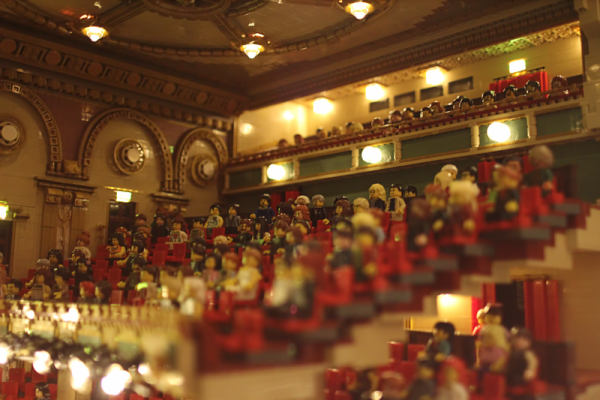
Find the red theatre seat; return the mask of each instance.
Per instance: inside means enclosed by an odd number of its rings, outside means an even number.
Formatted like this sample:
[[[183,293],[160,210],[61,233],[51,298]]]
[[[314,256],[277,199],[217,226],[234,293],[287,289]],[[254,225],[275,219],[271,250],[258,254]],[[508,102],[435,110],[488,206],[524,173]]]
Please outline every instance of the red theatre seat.
[[[152,265],[157,266],[164,266],[166,261],[166,251],[155,251],[152,260]]]
[[[123,291],[119,290],[113,290],[112,294],[111,292],[110,304],[113,305],[121,305],[122,303],[123,295]]]
[[[425,346],[420,344],[409,344],[407,347],[407,360],[410,361],[416,361],[418,353],[424,350]]]
[[[2,382],[1,384],[2,390],[2,394],[6,395],[7,396],[11,396],[15,398],[15,400],[18,396],[19,384],[19,382]]]
[[[212,231],[211,238],[213,239],[218,236],[222,236],[225,235],[225,228],[221,227],[222,228],[213,228]]]
[[[31,382],[47,382],[47,375],[43,375],[38,373],[34,370],[32,370],[31,375]]]
[[[118,268],[111,268],[108,273],[108,280],[111,284],[115,285],[121,281],[122,270]]]
[[[186,243],[174,243],[173,246],[173,255],[171,256],[167,256],[167,261],[172,262],[177,262],[182,263],[184,258],[185,258],[186,253],[187,245]]]
[[[107,270],[109,265],[109,264],[108,260],[97,260],[93,267],[93,269],[100,269]]]
[[[22,368],[11,368],[9,371],[9,381],[16,382],[25,382],[25,370]]]
[[[157,245],[160,244],[165,244],[169,239],[169,237],[167,236],[165,237],[158,237],[157,240]]]

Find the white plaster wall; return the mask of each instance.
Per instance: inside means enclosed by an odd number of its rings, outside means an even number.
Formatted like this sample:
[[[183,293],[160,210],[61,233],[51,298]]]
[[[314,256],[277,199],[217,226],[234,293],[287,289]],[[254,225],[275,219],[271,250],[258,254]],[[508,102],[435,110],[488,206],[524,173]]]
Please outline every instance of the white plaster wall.
[[[33,106],[27,101],[18,95],[4,92],[0,92],[0,114],[12,116],[20,121],[25,130],[26,142],[19,152],[10,156],[0,155],[0,199],[8,202],[10,208],[23,208],[23,213],[31,215],[27,221],[13,222],[13,231],[14,245],[9,263],[11,267],[11,275],[17,277],[25,277],[29,268],[35,268],[35,262],[39,258],[42,217],[43,193],[37,187],[34,176],[44,176],[46,165],[48,161],[48,141],[44,123]]]

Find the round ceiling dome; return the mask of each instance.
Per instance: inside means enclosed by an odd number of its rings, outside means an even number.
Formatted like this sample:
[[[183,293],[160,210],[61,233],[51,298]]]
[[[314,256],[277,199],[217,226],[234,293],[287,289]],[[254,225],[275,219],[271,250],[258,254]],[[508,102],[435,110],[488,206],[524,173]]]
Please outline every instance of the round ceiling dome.
[[[23,127],[19,121],[11,117],[0,115],[0,154],[8,154],[17,150],[24,142],[25,136]]]
[[[115,164],[120,171],[126,174],[134,174],[141,171],[146,161],[146,157],[144,149],[141,143],[134,139],[125,138],[119,141],[115,147],[114,156]]]
[[[218,168],[218,161],[213,157],[206,154],[195,156],[191,161],[191,176],[192,180],[197,186],[204,187],[209,182],[213,180],[217,174]]]

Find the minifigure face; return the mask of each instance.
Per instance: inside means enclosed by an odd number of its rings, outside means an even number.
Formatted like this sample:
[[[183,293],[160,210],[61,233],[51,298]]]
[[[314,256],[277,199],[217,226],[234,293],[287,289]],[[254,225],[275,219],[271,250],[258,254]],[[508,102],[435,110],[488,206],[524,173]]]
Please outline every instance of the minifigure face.
[[[160,217],[157,217],[155,221],[155,222],[157,226],[161,226],[164,225],[164,219]]]
[[[227,259],[223,260],[223,268],[228,271],[235,271],[237,268],[237,263],[232,260],[225,258]]]
[[[55,278],[55,283],[60,286],[64,283],[64,280],[62,276],[58,275],[56,275]]]
[[[432,335],[435,341],[438,342],[445,340],[447,340],[449,337],[448,333],[442,330],[436,329],[434,329],[432,333]]]
[[[322,200],[318,199],[313,202],[313,206],[316,208],[320,208],[323,207],[324,203]]]
[[[402,119],[401,115],[397,114],[393,114],[391,117],[391,122],[394,123],[401,122],[402,120]]]
[[[40,274],[36,275],[36,284],[44,284],[45,280],[45,279],[44,275]]]
[[[247,231],[246,230],[246,223],[240,223],[239,227],[238,227],[241,232]]]
[[[237,215],[237,212],[235,208],[234,207],[230,207],[228,212],[230,216],[231,215]]]
[[[426,109],[422,110],[421,114],[421,118],[426,118],[431,116],[431,113],[429,109]]]
[[[181,230],[181,224],[177,222],[173,222],[172,229],[172,230],[177,231]]]
[[[55,254],[50,254],[49,256],[49,260],[51,264],[53,264],[58,263],[58,259]]]
[[[402,191],[395,187],[392,187],[390,190],[390,197],[402,197]]]
[[[486,314],[483,319],[484,323],[487,325],[499,325],[501,322],[501,318],[502,317],[489,314]]]
[[[460,107],[461,110],[466,110],[470,109],[471,105],[468,102],[464,101],[465,102],[461,102]]]
[[[202,226],[201,222],[194,221],[192,225],[194,229],[198,229],[202,227]]]
[[[85,245],[83,241],[81,240],[77,240],[76,242],[76,246],[79,247],[85,247]]]
[[[135,253],[135,254],[139,253],[139,250],[137,246],[133,245],[132,244],[130,251],[130,253]]]
[[[518,188],[519,184],[518,180],[511,177],[506,174],[498,174],[496,175],[497,179],[497,186],[501,189],[514,189]]]
[[[257,231],[260,231],[262,227],[262,224],[260,223],[255,223],[255,228],[253,228]]]
[[[513,337],[512,342],[512,347],[517,350],[521,350],[521,351],[529,349],[531,347],[531,343],[527,338],[518,336],[517,337]]]
[[[484,104],[488,104],[493,102],[492,96],[490,95],[486,95],[483,97],[483,101],[482,101]]]
[[[87,272],[87,268],[88,269],[86,264],[84,263],[78,263],[78,271],[83,273]]]
[[[362,233],[364,234],[361,234],[357,235],[356,240],[358,244],[362,247],[370,247],[374,246],[375,240],[373,236],[373,235]]]
[[[113,246],[119,246],[119,242],[117,238],[112,238],[111,242]]]
[[[294,212],[294,218],[299,219],[303,219],[302,211],[298,210]]]
[[[378,199],[379,197],[379,193],[376,189],[372,188],[370,190],[369,188],[369,193],[370,199]]]
[[[286,233],[284,229],[276,228],[274,232],[276,236],[280,238],[285,237]]]
[[[409,120],[414,118],[414,116],[413,112],[407,110],[402,113],[402,119],[405,120]]]
[[[144,226],[146,221],[142,219],[136,219],[135,221],[135,225],[138,226]]]
[[[140,275],[140,279],[141,281],[146,283],[150,283],[154,282],[154,276],[148,272],[146,271],[142,271]]]
[[[260,207],[263,208],[267,208],[268,206],[268,201],[265,199],[261,199],[259,203]]]
[[[353,209],[355,214],[358,213],[365,212],[366,210],[362,207],[359,205],[353,205]]]
[[[343,211],[343,207],[341,206],[336,206],[336,207],[335,211],[336,215],[340,216],[341,215]]]
[[[420,379],[432,379],[434,375],[434,370],[430,368],[424,366],[420,366],[418,369],[418,373],[417,374]]]
[[[466,181],[474,182],[475,181],[475,177],[470,174],[469,172],[465,171],[461,173],[461,180]]]
[[[43,398],[43,394],[39,388],[35,388],[35,394],[36,398]]]
[[[562,83],[561,82],[557,80],[557,81],[552,82],[552,89],[557,89],[562,87]]]
[[[460,109],[460,101],[457,101],[453,103],[453,110],[457,110]]]
[[[533,85],[529,85],[526,87],[527,93],[533,93],[537,91],[537,87]]]
[[[208,269],[215,269],[216,267],[216,261],[214,257],[211,257],[207,259],[205,263],[205,267]]]
[[[415,192],[407,191],[405,197],[416,197],[416,193]]]
[[[10,283],[8,284],[7,285],[7,290],[9,293],[10,294],[17,294],[19,292],[15,285]]]
[[[219,215],[220,215],[220,212],[218,208],[217,207],[213,207],[215,208],[210,209],[210,214],[214,216]]]
[[[510,99],[515,99],[516,97],[516,95],[514,91],[510,90],[508,90],[505,95],[505,98]]]

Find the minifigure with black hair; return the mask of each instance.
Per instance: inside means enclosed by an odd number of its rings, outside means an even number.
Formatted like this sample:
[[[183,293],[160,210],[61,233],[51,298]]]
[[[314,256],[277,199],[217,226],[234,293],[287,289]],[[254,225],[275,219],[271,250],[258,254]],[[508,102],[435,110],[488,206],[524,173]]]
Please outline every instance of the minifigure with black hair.
[[[477,167],[473,166],[469,166],[464,168],[461,172],[461,180],[470,182],[474,184],[477,184],[478,178],[478,171]]]
[[[127,298],[129,290],[135,290],[137,286],[141,280],[140,276],[141,270],[147,266],[147,261],[143,257],[139,255],[132,259],[131,264],[131,271],[128,276],[126,280],[117,283],[117,287],[123,290],[125,299]]]
[[[502,103],[515,104],[518,102],[518,95],[517,90],[513,85],[509,85],[503,90],[503,94],[504,98],[503,97]]]
[[[224,219],[225,234],[236,234],[241,218],[239,214],[240,210],[240,204],[231,204],[228,209],[228,215]]]
[[[424,359],[419,361],[418,360],[416,377],[410,385],[404,397],[405,400],[433,400],[435,394],[436,386],[435,379],[436,365],[433,360]]]
[[[123,235],[120,233],[114,233],[111,237],[110,244],[107,248],[110,258],[125,258],[126,254],[126,250]]]
[[[255,213],[250,215],[250,219],[254,219],[258,217],[264,217],[267,221],[272,222],[275,218],[275,211],[271,208],[272,200],[270,194],[263,194],[259,199],[259,206],[255,212]]]
[[[539,360],[531,348],[533,340],[532,334],[528,329],[519,327],[513,327],[511,331],[511,343],[509,355],[507,361],[506,381],[509,397],[514,400],[535,400],[534,394],[523,394],[523,388],[536,378],[537,372],[539,365]]]
[[[466,97],[460,100],[460,112],[464,114],[471,112],[472,105],[472,101],[470,98],[466,98]]]
[[[106,280],[103,280],[96,283],[95,288],[95,296],[97,304],[105,304],[103,305],[109,304],[113,289],[112,284]]]
[[[236,250],[241,247],[246,247],[253,239],[253,224],[251,219],[241,219],[238,229],[238,232],[235,238],[228,237],[227,239],[229,243],[236,243]],[[258,217],[255,221],[263,221],[266,219],[262,217]]]
[[[480,109],[488,109],[495,108],[497,107],[493,104],[495,101],[495,93],[493,90],[489,90],[484,92],[481,97],[481,104]]]
[[[206,232],[204,228],[204,218],[200,217],[195,217],[192,221],[192,229],[190,230],[190,234],[188,239],[189,243],[193,243],[199,239],[206,240]]]
[[[71,277],[71,275],[66,268],[59,268],[54,274],[54,284],[52,288],[51,296],[52,300],[59,302],[68,302],[70,298],[69,287],[68,282]]]
[[[543,94],[541,92],[541,87],[540,82],[531,80],[529,80],[526,84],[525,86],[527,99],[532,100],[538,99],[543,97]]]
[[[49,384],[45,382],[39,382],[35,384],[35,399],[38,400],[50,400],[51,395],[50,391]]]
[[[406,204],[403,198],[403,189],[402,185],[395,183],[390,186],[389,198],[386,205],[385,211],[390,213],[390,217],[391,221],[404,221],[404,217],[406,208]]]
[[[121,260],[117,261],[117,265],[121,266],[123,268],[122,275],[127,277],[131,273],[133,261],[136,257],[140,256],[144,257],[145,248],[143,242],[136,240],[132,244],[128,255],[126,259]]]
[[[431,360],[438,364],[442,362],[450,355],[452,348],[451,343],[456,330],[454,325],[452,323],[440,321],[435,324],[432,332],[432,336],[425,347],[424,351],[423,351],[418,354],[418,358]]]
[[[162,213],[158,213],[154,216],[154,220],[151,225],[151,242],[156,245],[158,237],[165,237],[169,236],[169,229],[166,224],[166,215]]]
[[[204,261],[206,254],[206,249],[204,243],[196,241],[191,244],[191,256],[190,254],[191,261],[190,266],[193,270],[195,274],[199,274],[204,267]]]
[[[223,226],[223,218],[220,216],[221,208],[219,204],[212,204],[209,209],[210,214],[205,223],[205,227],[208,235],[211,235],[214,228],[219,228]]]

